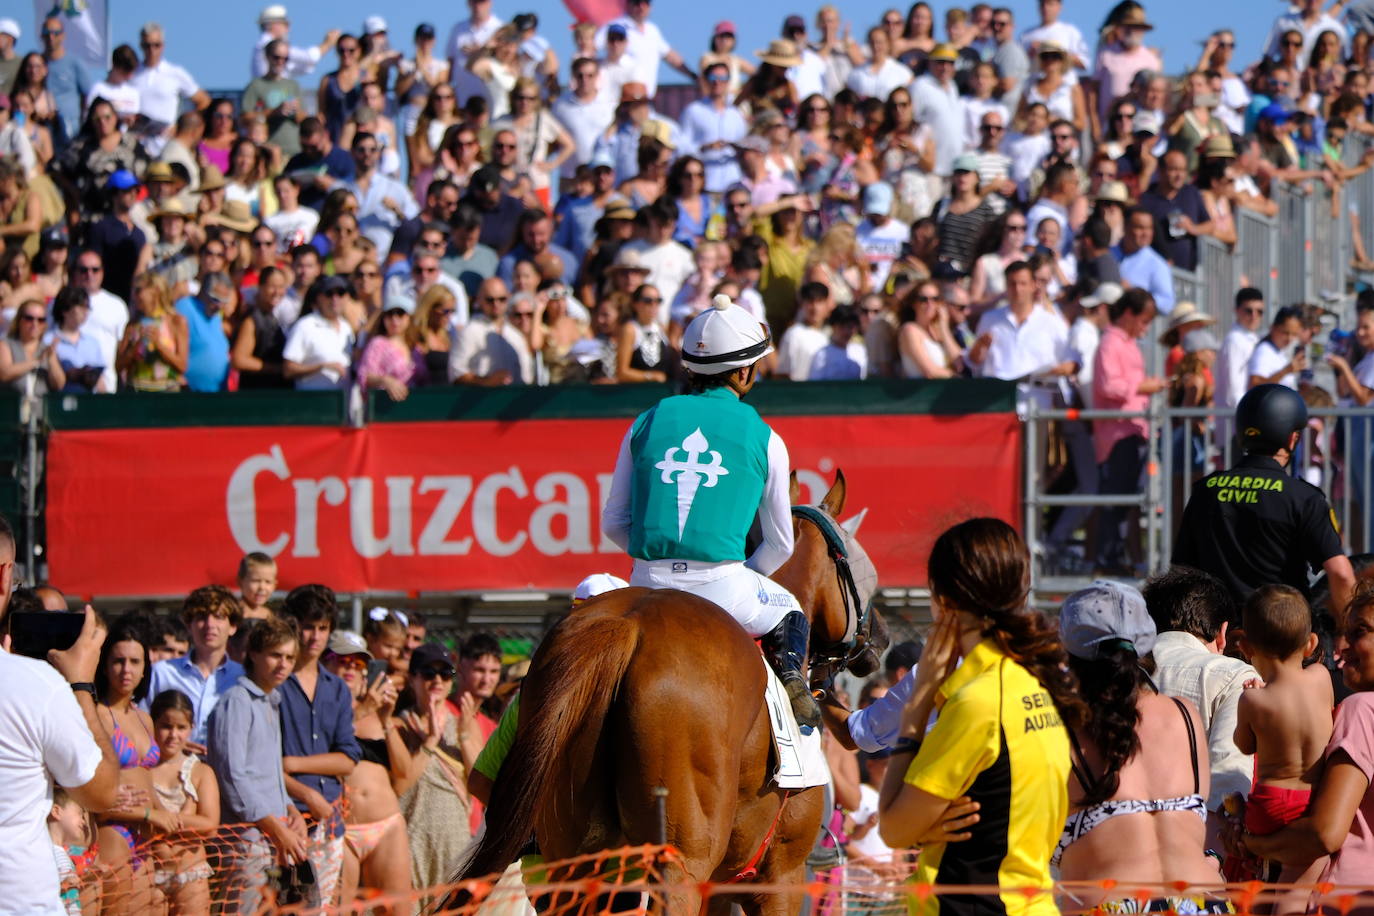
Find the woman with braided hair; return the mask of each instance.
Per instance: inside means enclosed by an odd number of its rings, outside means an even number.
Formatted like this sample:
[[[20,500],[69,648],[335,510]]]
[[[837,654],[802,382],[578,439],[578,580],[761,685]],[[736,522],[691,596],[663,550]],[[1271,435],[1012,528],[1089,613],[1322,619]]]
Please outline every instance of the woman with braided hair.
[[[1086,714],[1052,623],[1028,605],[1030,558],[1024,542],[1004,520],[977,517],[948,529],[937,540],[928,559],[934,623],[918,668],[880,796],[879,827],[882,840],[893,848],[922,846],[915,880],[920,884],[1001,886],[1000,899],[983,900],[979,894],[929,896],[914,903],[912,913],[960,912],[996,908],[1011,916],[1050,916],[1059,912],[1051,892],[1050,857],[1068,811],[1069,741],[1066,726],[1079,727]],[[977,807],[978,817],[961,837],[951,836],[943,820],[966,800]],[[926,729],[933,710],[938,712],[933,725]]]

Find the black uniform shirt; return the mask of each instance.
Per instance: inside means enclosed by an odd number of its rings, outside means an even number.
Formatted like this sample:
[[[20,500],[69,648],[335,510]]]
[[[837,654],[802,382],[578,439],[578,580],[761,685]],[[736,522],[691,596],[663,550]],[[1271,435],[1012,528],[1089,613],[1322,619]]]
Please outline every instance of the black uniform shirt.
[[[1332,511],[1321,489],[1290,475],[1274,458],[1247,454],[1231,469],[1212,474],[1195,484],[1175,538],[1172,563],[1196,568],[1218,576],[1241,602],[1260,586],[1283,583],[1308,594],[1308,567],[1317,572],[1328,559],[1344,553]]]

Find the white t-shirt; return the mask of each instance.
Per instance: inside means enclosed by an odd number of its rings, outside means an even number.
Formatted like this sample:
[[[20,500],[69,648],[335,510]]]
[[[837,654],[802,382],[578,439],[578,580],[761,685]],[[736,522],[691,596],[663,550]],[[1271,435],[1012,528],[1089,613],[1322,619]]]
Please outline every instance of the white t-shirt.
[[[1093,362],[1101,337],[1101,331],[1095,324],[1080,316],[1071,326],[1069,332],[1069,348],[1080,369],[1076,376],[1076,381],[1085,407],[1092,408],[1092,392]]]
[[[881,840],[880,832],[875,823],[869,831],[858,839],[851,839],[849,845],[850,850],[881,861],[889,861],[894,850]],[[879,811],[879,792],[873,787],[866,784],[860,784],[860,806],[850,815],[857,827],[868,824],[870,820],[876,821]]]
[[[308,243],[315,233],[319,220],[319,213],[308,207],[298,206],[293,211],[279,210],[262,221],[277,234],[279,252],[286,253],[294,246]]]
[[[93,85],[85,97],[88,108],[96,98],[102,98],[111,103],[121,118],[137,116],[141,111],[140,91],[127,81],[118,85],[102,80]]]
[[[318,313],[312,313],[299,319],[291,329],[283,353],[284,360],[300,364],[333,363],[350,366],[354,335],[347,322],[340,318],[331,323]],[[326,390],[347,388],[349,375],[330,368],[323,368],[295,380],[296,388],[303,390]]]
[[[187,70],[164,59],[153,68],[141,67],[131,78],[130,83],[139,93],[140,113],[151,120],[166,125],[173,125],[178,115],[181,99],[193,97],[200,87]]]
[[[844,349],[830,341],[812,357],[808,378],[812,381],[822,381],[827,380],[838,381],[861,380],[867,377],[868,365],[868,354],[863,338],[856,334]]]
[[[644,84],[650,98],[656,94],[659,70],[662,59],[670,53],[672,48],[656,24],[646,20],[642,26],[627,15],[613,20],[596,33],[596,46],[604,51],[607,28],[611,25],[619,25],[625,29],[627,42],[626,54],[633,63],[636,80]]]
[[[615,106],[599,96],[586,103],[569,93],[559,97],[552,105],[553,114],[572,138],[575,150],[564,162],[560,173],[566,178],[572,178],[579,166],[590,162],[598,140],[615,120]]]
[[[122,338],[129,319],[129,310],[123,300],[106,290],[102,289],[89,296],[90,312],[81,330],[93,334],[100,343],[105,368],[101,378],[105,383],[105,391],[112,393],[117,389],[117,376],[115,368],[116,351],[119,342]]]
[[[49,664],[0,651],[0,786],[0,847],[5,851],[0,870],[0,914],[63,916],[65,909],[60,901],[60,882],[45,821],[51,809],[53,782],[66,787],[82,786],[92,780],[103,758],[68,683]]]
[[[1256,346],[1247,365],[1247,374],[1246,387],[1249,388],[1249,378],[1254,376],[1269,377],[1283,368],[1292,358],[1292,350],[1279,351],[1269,338],[1265,337]],[[1296,390],[1298,381],[1297,373],[1291,372],[1279,378],[1278,383]]]
[[[870,266],[873,288],[879,290],[883,288],[893,263],[901,256],[902,246],[909,239],[910,229],[906,224],[894,219],[889,219],[881,226],[874,225],[869,219],[864,219],[856,228],[856,237],[858,244]]]
[[[1237,325],[1231,328],[1224,339],[1213,369],[1215,384],[1215,404],[1220,407],[1235,407],[1248,388],[1248,365],[1259,340],[1258,333]]]
[[[825,329],[812,327],[799,323],[793,323],[784,333],[778,347],[777,372],[781,375],[786,375],[793,381],[805,381],[809,379],[813,356],[828,345],[829,335]]]
[[[824,59],[810,47],[802,47],[801,52],[801,64],[786,70],[787,79],[793,84],[799,100],[803,100],[813,94],[825,95],[826,64]]]
[[[652,245],[643,239],[627,243],[626,248],[639,252],[641,263],[650,270],[646,282],[657,289],[662,299],[659,317],[659,323],[666,327],[669,321],[671,304],[682,285],[696,270],[691,252],[678,242],[670,240],[660,245]]]
[[[849,74],[845,85],[861,96],[877,98],[885,102],[891,92],[900,87],[905,87],[913,78],[912,71],[895,59],[887,58],[875,74],[870,63],[855,67]]]

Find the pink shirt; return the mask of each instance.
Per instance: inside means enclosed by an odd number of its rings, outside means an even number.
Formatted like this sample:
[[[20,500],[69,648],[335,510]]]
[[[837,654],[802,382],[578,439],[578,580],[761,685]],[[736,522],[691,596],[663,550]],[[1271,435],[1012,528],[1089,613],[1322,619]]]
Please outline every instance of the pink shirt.
[[[1361,800],[1347,836],[1338,852],[1334,854],[1319,880],[1340,885],[1366,885],[1374,871],[1374,785],[1370,786]],[[1344,751],[1359,770],[1374,784],[1374,692],[1361,692],[1346,698],[1337,707],[1333,733],[1325,752],[1327,760],[1338,750]]]
[[[1129,93],[1132,79],[1142,70],[1163,71],[1163,65],[1159,55],[1153,50],[1142,45],[1128,51],[1119,43],[1111,43],[1099,52],[1094,75],[1098,79],[1100,88],[1099,115],[1103,120],[1107,117],[1111,105],[1116,99]]]
[[[1150,396],[1138,393],[1146,377],[1142,352],[1136,342],[1115,324],[1104,330],[1093,364],[1093,409],[1138,412],[1146,411]],[[1132,436],[1148,437],[1148,423],[1142,418],[1132,419],[1099,419],[1093,421],[1093,434],[1097,462],[1104,462],[1117,442]]]
[[[416,352],[402,353],[384,337],[375,337],[369,341],[356,369],[356,377],[359,386],[365,388],[368,376],[391,377],[404,383],[409,387],[415,387],[423,370],[424,361]]]

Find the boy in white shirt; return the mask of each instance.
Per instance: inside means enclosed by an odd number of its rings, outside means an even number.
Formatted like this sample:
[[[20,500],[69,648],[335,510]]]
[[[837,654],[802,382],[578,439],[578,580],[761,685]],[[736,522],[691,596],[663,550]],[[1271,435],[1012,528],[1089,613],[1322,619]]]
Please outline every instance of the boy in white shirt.
[[[813,357],[826,346],[829,338],[824,329],[824,325],[833,307],[829,289],[822,283],[813,281],[803,284],[798,293],[798,307],[795,321],[784,333],[778,346],[778,359],[775,375],[779,378],[788,378],[793,381],[808,381]]]
[[[857,337],[860,324],[860,315],[853,305],[840,305],[831,312],[829,323],[831,331],[828,344],[814,355],[810,364],[809,379],[814,381],[831,380],[861,380],[867,377],[867,350],[862,339]]]

